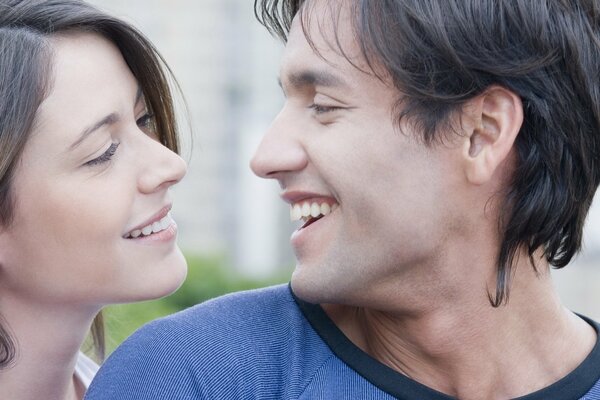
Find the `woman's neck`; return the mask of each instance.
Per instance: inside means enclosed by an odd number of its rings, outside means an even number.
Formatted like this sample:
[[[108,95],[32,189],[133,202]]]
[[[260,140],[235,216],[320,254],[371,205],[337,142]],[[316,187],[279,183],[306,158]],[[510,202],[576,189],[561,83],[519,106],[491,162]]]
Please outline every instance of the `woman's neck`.
[[[79,350],[88,332],[96,310],[77,310],[72,307],[55,305],[46,305],[3,296],[0,302],[0,311],[16,346],[16,356],[10,367],[0,371],[0,387],[2,387],[3,397],[24,400],[34,399],[61,400],[81,399],[83,392],[80,384],[74,380],[74,370]]]

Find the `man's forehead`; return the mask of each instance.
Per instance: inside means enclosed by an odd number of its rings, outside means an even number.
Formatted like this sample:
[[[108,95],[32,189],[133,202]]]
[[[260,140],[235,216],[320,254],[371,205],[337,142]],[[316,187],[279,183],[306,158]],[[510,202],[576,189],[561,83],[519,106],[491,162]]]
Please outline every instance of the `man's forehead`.
[[[300,23],[300,19],[296,17],[290,31],[281,62],[280,73],[280,85],[303,86],[308,84],[317,86],[347,86],[352,75],[358,72],[357,66],[361,67],[365,65],[364,58],[360,52],[357,43],[346,35],[342,35],[334,26],[314,28],[319,22],[315,20],[305,21],[307,25],[303,27]]]

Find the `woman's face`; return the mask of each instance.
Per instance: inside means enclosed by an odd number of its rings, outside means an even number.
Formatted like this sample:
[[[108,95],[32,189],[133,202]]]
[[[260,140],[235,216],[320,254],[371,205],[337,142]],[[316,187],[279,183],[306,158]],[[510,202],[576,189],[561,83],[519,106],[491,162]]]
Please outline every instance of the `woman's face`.
[[[28,298],[50,302],[99,306],[110,303],[132,301],[159,297],[174,291],[182,282],[186,273],[186,263],[176,244],[176,228],[168,213],[172,203],[168,190],[184,176],[187,167],[181,158],[158,142],[150,130],[149,117],[138,84],[117,48],[110,42],[97,35],[80,33],[53,38],[54,52],[52,75],[49,94],[39,108],[35,126],[16,169],[12,185],[15,206],[13,223],[0,233],[0,283],[3,291],[12,291]]]

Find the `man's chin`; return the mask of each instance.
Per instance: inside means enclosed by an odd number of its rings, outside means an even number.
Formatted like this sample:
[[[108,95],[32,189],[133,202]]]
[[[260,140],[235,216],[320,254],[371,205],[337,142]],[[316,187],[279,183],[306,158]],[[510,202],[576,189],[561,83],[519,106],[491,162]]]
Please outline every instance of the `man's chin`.
[[[291,287],[295,296],[309,303],[316,304],[335,302],[341,286],[334,282],[333,282],[322,274],[315,274],[313,270],[309,272],[305,265],[304,268],[296,268],[291,278]]]

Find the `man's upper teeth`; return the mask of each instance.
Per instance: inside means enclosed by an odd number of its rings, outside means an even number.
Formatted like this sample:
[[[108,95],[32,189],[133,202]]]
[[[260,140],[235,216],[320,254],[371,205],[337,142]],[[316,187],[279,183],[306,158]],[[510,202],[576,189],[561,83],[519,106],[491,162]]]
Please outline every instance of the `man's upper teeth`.
[[[174,222],[169,212],[165,217],[160,220],[146,226],[141,229],[134,230],[126,237],[136,238],[142,236],[147,236],[153,233],[157,233],[166,229]]]
[[[325,216],[329,214],[338,207],[337,203],[330,206],[329,204],[325,202],[320,204],[316,202],[305,202],[301,204],[299,203],[293,204],[290,210],[290,217],[292,221],[297,221],[303,218],[307,219],[307,218],[311,217],[315,218],[321,215]]]

